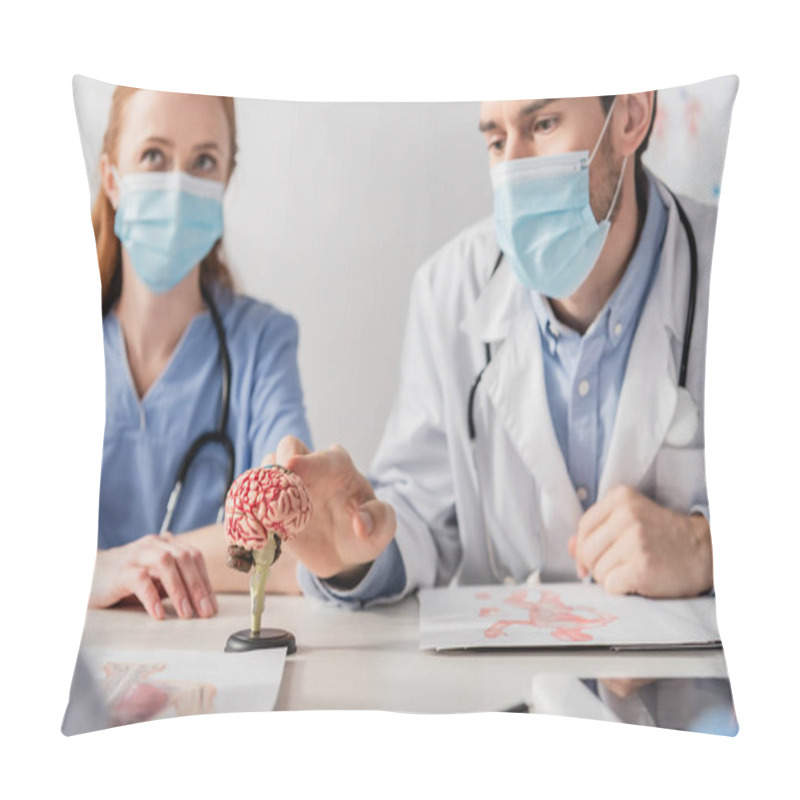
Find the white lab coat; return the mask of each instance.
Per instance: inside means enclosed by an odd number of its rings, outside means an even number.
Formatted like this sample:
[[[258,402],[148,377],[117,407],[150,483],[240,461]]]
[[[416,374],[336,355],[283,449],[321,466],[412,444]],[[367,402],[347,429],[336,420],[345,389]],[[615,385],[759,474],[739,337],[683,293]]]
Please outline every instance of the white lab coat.
[[[566,542],[576,531],[582,511],[551,422],[545,385],[539,331],[528,293],[506,263],[489,279],[499,251],[491,218],[461,234],[421,267],[414,280],[402,360],[398,395],[371,471],[379,498],[393,504],[398,519],[397,540],[407,575],[405,591],[437,585],[494,583],[483,526],[486,521],[500,569],[520,583],[538,569],[544,582],[578,579]],[[629,485],[671,509],[688,514],[694,505],[707,503],[704,472],[703,397],[711,254],[717,209],[681,198],[697,241],[699,270],[696,307],[685,395],[679,402],[678,376],[690,284],[690,262],[687,236],[670,193],[659,183],[658,188],[668,210],[668,222],[659,267],[633,340],[607,457],[600,478],[598,498],[619,485]],[[479,487],[468,437],[467,408],[470,388],[486,361],[484,342],[491,343],[492,357],[477,391],[474,409]]]
[[[539,569],[543,580],[576,580],[575,567],[566,542],[576,531],[582,511],[553,428],[546,393],[539,331],[528,293],[505,263],[489,280],[498,252],[491,218],[464,232],[424,265],[414,279],[402,361],[399,392],[371,471],[380,498],[393,504],[398,518],[397,542],[407,571],[407,590],[450,583],[495,583],[488,560],[484,526],[485,517],[500,567],[520,582]],[[678,402],[678,376],[690,282],[688,240],[670,194],[658,185],[669,214],[660,263],[633,340],[607,457],[601,473],[598,498],[620,484],[630,485],[664,505],[687,514],[693,505],[706,504],[703,434],[703,396],[710,262],[716,216],[716,209],[681,199],[696,234],[699,270],[696,309],[686,384],[692,402]],[[485,362],[484,342],[490,342],[493,356],[477,390],[474,410],[480,488],[476,476],[466,424],[469,390]]]

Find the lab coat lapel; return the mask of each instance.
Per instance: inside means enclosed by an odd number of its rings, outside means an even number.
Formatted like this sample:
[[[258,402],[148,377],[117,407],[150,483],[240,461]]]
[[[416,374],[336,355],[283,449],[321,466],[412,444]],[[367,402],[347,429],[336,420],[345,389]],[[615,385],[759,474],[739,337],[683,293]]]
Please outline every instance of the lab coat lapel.
[[[479,341],[492,343],[492,359],[483,376],[481,390],[489,399],[522,460],[535,481],[543,524],[548,532],[565,530],[571,535],[576,529],[582,510],[570,478],[552,423],[545,383],[540,335],[527,292],[517,280],[507,264],[493,278],[462,325],[462,329]]]
[[[598,498],[602,498],[610,490],[619,485],[637,486],[652,463],[666,436],[675,412],[677,400],[677,368],[673,357],[672,337],[682,333],[681,312],[686,306],[690,276],[688,248],[674,202],[666,191],[660,191],[669,211],[669,219],[657,275],[648,297],[631,347],[609,447],[598,489]]]

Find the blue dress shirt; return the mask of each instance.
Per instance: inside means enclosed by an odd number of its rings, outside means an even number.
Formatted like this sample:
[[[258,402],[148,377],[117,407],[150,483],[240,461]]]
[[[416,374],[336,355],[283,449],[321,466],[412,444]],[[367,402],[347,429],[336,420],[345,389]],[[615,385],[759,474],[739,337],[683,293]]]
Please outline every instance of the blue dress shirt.
[[[552,422],[570,476],[584,510],[596,502],[600,475],[606,458],[633,338],[647,297],[655,277],[667,226],[667,210],[652,179],[648,176],[648,201],[646,217],[635,250],[618,286],[587,330],[581,335],[557,320],[547,299],[533,292],[530,296],[540,333],[546,389]]]
[[[222,370],[219,359],[217,335],[208,310],[193,317],[164,370],[142,399],[138,397],[129,368],[124,337],[113,309],[103,320],[106,381],[106,415],[100,493],[98,545],[100,549],[126,544],[147,534],[159,532],[181,460],[193,440],[203,432],[216,430],[220,414]],[[298,328],[294,318],[268,305],[215,286],[213,294],[225,329],[231,364],[230,410],[227,431],[235,447],[234,476],[258,464],[285,435],[293,435],[312,447],[297,364]],[[220,444],[204,446],[191,466],[170,527],[174,534],[215,523],[225,490],[226,455]]]

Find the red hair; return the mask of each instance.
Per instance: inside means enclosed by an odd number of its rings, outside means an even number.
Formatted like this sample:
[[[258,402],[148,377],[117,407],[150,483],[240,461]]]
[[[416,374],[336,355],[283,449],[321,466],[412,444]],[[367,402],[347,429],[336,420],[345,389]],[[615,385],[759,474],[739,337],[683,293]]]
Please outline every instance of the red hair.
[[[113,307],[120,295],[122,284],[121,257],[121,245],[114,231],[115,211],[105,192],[100,188],[92,210],[92,221],[95,237],[101,281],[103,317]],[[107,156],[111,164],[117,163],[119,137],[124,123],[124,112],[128,100],[138,89],[130,87],[118,86],[113,93],[108,123],[102,145],[102,154]],[[202,281],[207,284],[213,282],[232,287],[232,276],[220,255],[221,238],[201,263],[200,274]],[[237,151],[236,140],[236,125],[233,97],[219,96],[229,126],[231,151],[228,175],[233,171]]]

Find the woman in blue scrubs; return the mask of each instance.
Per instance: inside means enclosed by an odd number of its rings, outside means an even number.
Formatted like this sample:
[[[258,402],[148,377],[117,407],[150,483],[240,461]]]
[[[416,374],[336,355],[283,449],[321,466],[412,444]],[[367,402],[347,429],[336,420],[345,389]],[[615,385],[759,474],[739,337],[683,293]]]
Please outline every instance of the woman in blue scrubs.
[[[209,617],[217,612],[216,591],[247,590],[247,578],[224,565],[226,545],[217,517],[226,489],[226,450],[219,442],[204,446],[194,460],[166,531],[160,534],[169,498],[185,452],[199,435],[216,429],[221,418],[223,373],[218,335],[205,298],[211,297],[221,319],[231,363],[229,414],[225,429],[235,449],[234,476],[262,462],[288,434],[311,446],[297,364],[298,328],[293,318],[269,305],[234,293],[231,277],[221,257],[222,197],[237,158],[233,98],[153,92],[119,87],[114,92],[100,164],[101,186],[92,214],[101,273],[106,382],[106,414],[100,496],[98,553],[89,606],[105,607],[135,596],[154,619],[165,618],[164,596],[169,597],[179,617]],[[293,562],[287,553],[276,564],[268,591],[297,591]]]

